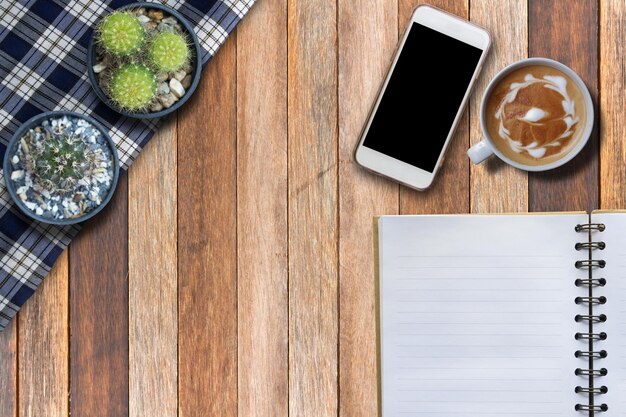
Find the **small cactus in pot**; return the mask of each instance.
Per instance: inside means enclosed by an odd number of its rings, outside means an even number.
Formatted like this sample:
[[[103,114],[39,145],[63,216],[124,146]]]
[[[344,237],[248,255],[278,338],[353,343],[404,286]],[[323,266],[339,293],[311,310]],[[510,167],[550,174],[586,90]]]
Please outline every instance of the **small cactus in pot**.
[[[151,69],[142,64],[127,64],[113,72],[112,77],[108,84],[109,93],[111,98],[119,108],[131,111],[139,111],[144,110],[149,106],[156,94],[157,86],[156,75]]]
[[[170,72],[177,71],[188,63],[190,55],[188,44],[186,38],[180,34],[172,32],[161,32],[153,37],[150,43],[148,51],[149,58],[154,67],[161,71]]]
[[[115,145],[102,126],[87,116],[61,111],[42,113],[25,122],[16,132],[6,148],[3,167],[6,188],[18,207],[26,214],[36,220],[54,224],[73,224],[91,217],[101,210],[111,197],[118,177],[119,161],[116,154]]]
[[[146,35],[143,27],[135,15],[129,12],[119,11],[111,14],[104,18],[97,30],[101,44],[105,51],[115,56],[128,56],[139,52],[144,44]]]
[[[46,140],[34,146],[29,155],[25,158],[24,163],[26,170],[32,172],[34,181],[41,186],[41,188],[50,192],[67,193],[81,180],[97,168],[96,163],[98,156],[93,148],[87,146],[83,138],[73,134],[62,134],[52,135],[48,132]]]

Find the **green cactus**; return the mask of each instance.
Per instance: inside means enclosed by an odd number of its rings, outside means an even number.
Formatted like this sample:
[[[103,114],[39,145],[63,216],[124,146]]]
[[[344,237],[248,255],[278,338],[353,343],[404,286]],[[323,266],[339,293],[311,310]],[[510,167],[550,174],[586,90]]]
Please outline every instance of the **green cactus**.
[[[33,148],[31,154],[25,161],[25,168],[33,174],[33,181],[44,189],[53,192],[68,193],[91,171],[96,167],[97,156],[95,151],[85,143],[85,139],[75,135],[59,134],[48,135],[42,144]]]
[[[161,32],[154,37],[150,43],[148,53],[149,58],[152,64],[160,71],[173,72],[178,70],[184,66],[189,60],[190,53],[186,38],[180,34],[172,32]]]
[[[157,84],[155,73],[144,64],[125,64],[114,72],[108,85],[109,95],[113,102],[121,109],[131,111],[140,111],[146,109],[154,98],[156,94]]]
[[[103,48],[112,55],[121,56],[127,56],[135,53],[139,51],[143,45],[145,40],[145,32],[143,27],[136,17],[132,13],[128,12],[118,11],[110,14],[104,18],[98,28],[98,37]]]

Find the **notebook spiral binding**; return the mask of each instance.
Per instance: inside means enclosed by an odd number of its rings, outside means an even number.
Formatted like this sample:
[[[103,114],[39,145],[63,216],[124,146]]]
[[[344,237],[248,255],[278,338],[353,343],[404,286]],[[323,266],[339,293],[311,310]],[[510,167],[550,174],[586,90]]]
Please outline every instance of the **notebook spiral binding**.
[[[588,378],[588,386],[575,386],[575,392],[587,396],[588,400],[586,404],[580,403],[575,405],[575,411],[586,412],[591,416],[608,410],[608,405],[604,403],[596,404],[595,397],[608,392],[608,387],[602,385],[598,387],[595,383],[595,379],[607,375],[608,370],[603,367],[596,369],[594,365],[596,360],[600,360],[607,357],[607,350],[594,350],[594,342],[604,340],[608,337],[605,332],[597,332],[594,326],[605,322],[608,317],[604,314],[594,314],[594,306],[605,304],[608,298],[602,296],[594,296],[593,291],[594,287],[602,287],[606,285],[606,278],[593,278],[594,270],[604,268],[607,263],[603,260],[593,259],[593,251],[604,250],[606,246],[605,242],[592,240],[591,232],[602,232],[606,229],[603,223],[588,223],[575,225],[575,232],[588,233],[588,241],[577,243],[574,248],[579,251],[585,250],[589,253],[587,259],[576,261],[574,266],[578,269],[588,270],[588,277],[576,279],[574,284],[578,287],[587,287],[587,295],[576,297],[575,304],[587,304],[587,314],[578,314],[574,317],[576,322],[587,322],[587,331],[575,333],[575,339],[587,343],[588,350],[578,350],[574,353],[576,358],[588,358],[588,368],[575,368],[575,375]]]

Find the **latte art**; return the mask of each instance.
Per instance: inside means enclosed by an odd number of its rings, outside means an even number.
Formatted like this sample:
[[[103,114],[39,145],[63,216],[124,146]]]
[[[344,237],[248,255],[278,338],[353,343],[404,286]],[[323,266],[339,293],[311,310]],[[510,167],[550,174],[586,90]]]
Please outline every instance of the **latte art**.
[[[541,66],[521,67],[507,76],[495,87],[490,97],[488,108],[489,117],[487,126],[491,136],[497,143],[498,147],[511,158],[526,164],[542,164],[559,158],[570,150],[572,145],[580,138],[579,126],[584,125],[586,120],[585,109],[580,91],[573,81],[563,73],[553,68]]]
[[[507,140],[512,150],[517,153],[527,152],[531,157],[540,158],[552,153],[550,148],[557,150],[563,147],[565,141],[573,135],[575,126],[579,120],[575,112],[575,102],[571,100],[567,91],[567,81],[564,77],[547,75],[540,79],[535,77],[531,74],[527,74],[524,78],[524,82],[510,84],[510,90],[505,96],[497,110],[495,116],[499,121],[498,133],[502,139]]]

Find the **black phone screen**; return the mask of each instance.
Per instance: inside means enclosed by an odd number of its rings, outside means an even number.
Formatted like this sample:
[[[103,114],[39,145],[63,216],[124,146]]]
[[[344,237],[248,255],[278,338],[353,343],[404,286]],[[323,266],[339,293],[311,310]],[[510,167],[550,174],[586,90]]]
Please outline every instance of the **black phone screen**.
[[[364,146],[429,172],[433,172],[441,152],[483,51],[480,49],[417,23],[413,23],[407,38],[363,143]]]

